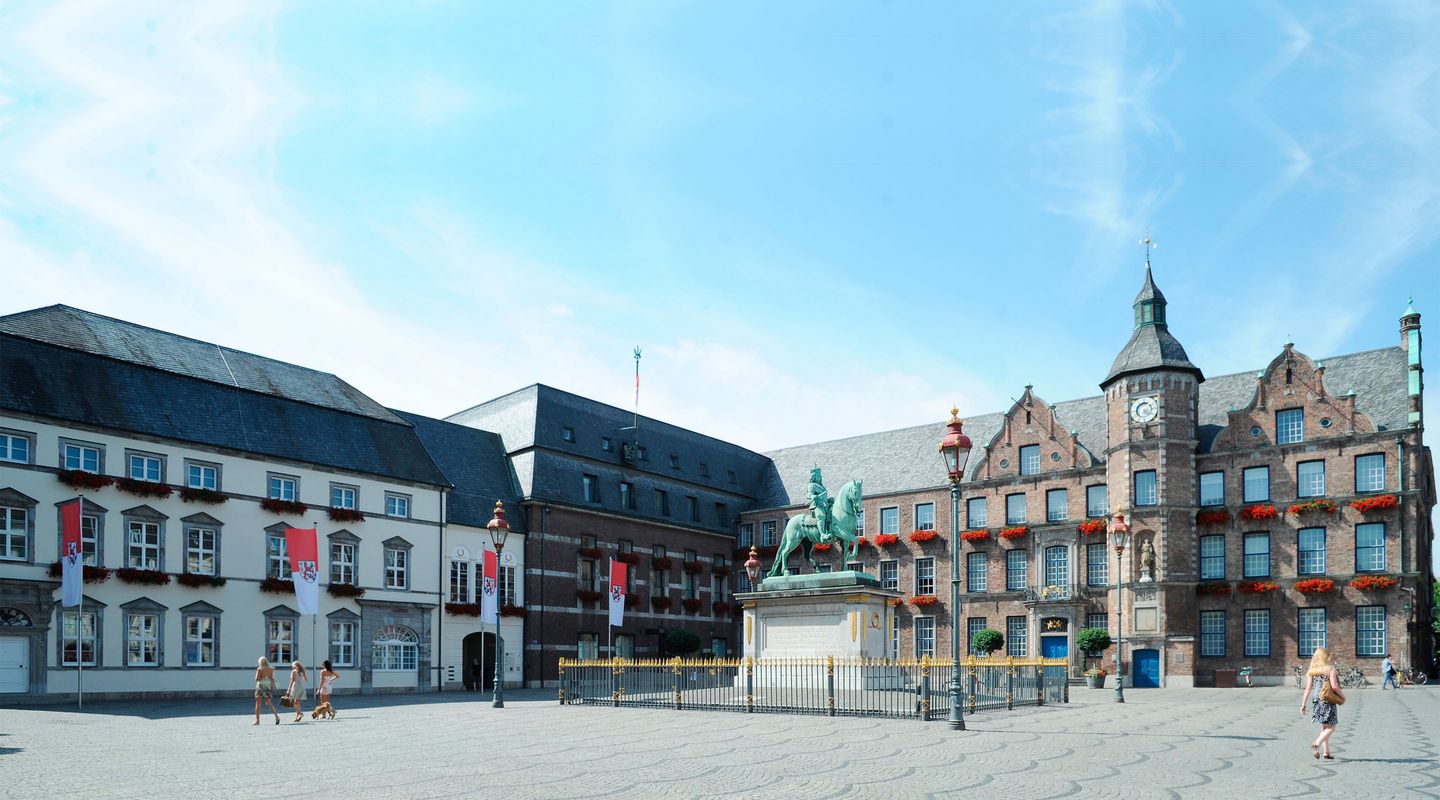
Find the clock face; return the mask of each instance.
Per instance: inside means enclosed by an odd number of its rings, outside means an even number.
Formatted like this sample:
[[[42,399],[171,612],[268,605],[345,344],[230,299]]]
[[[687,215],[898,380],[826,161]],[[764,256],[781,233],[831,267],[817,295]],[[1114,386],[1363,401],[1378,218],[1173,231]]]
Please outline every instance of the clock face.
[[[1138,422],[1147,423],[1155,419],[1158,413],[1158,403],[1154,397],[1141,397],[1132,401],[1130,411],[1132,419]]]

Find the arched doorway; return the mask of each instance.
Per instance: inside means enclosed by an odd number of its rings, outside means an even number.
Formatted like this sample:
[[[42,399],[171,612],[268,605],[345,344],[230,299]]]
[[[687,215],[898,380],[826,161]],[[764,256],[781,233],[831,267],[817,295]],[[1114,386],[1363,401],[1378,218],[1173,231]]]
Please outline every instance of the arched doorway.
[[[495,643],[494,633],[477,633],[468,634],[462,641],[462,655],[464,667],[463,681],[467,689],[477,691],[493,691],[493,686]],[[479,681],[474,673],[476,661],[480,666]]]

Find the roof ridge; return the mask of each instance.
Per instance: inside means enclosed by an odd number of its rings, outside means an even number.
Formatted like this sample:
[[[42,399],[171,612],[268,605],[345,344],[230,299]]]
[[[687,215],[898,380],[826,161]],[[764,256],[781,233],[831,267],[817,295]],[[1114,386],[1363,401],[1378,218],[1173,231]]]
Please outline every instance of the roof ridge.
[[[1323,357],[1311,357],[1315,361],[1329,361],[1354,357],[1380,352],[1402,350],[1398,344],[1393,346],[1382,347]],[[1213,376],[1207,380],[1215,380],[1237,376],[1253,376],[1258,370],[1243,370],[1240,371]],[[1261,366],[1260,370],[1266,368]]]

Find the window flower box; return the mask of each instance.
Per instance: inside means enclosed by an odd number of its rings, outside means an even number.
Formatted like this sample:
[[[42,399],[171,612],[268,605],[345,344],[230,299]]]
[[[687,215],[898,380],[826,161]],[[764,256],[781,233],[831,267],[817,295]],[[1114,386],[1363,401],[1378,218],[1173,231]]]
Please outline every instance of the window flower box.
[[[193,588],[215,588],[224,586],[228,580],[223,577],[190,573],[183,573],[176,576],[176,582],[182,585]]]
[[[892,534],[880,534],[875,537],[875,542],[876,546],[885,547],[898,543],[899,539],[898,535]]]
[[[113,483],[113,478],[81,470],[60,470],[57,474],[57,480],[63,484],[72,488],[96,490],[109,486]]]
[[[937,604],[939,601],[938,597],[932,594],[926,595],[917,595],[911,598],[910,605],[919,608]]]
[[[358,598],[364,595],[365,589],[350,583],[332,583],[327,585],[327,592],[332,596],[338,598]]]
[[[1242,581],[1238,586],[1239,592],[1247,594],[1258,594],[1276,591],[1279,587],[1277,583],[1273,581]]]
[[[597,547],[577,547],[577,555],[582,558],[589,559],[599,559],[602,555],[602,551]]]
[[[650,601],[652,608],[658,611],[668,610],[672,604],[672,599],[668,596],[653,596]]]
[[[261,508],[269,512],[281,515],[298,515],[303,514],[309,510],[307,505],[298,501],[290,501],[274,498],[265,498],[260,501]]]
[[[690,574],[701,574],[704,570],[704,565],[702,562],[694,561],[686,561],[683,566],[683,572]]]
[[[156,498],[169,498],[173,492],[173,488],[167,484],[133,479],[126,477],[113,478],[113,485],[121,491],[141,497]]]
[[[640,556],[633,552],[629,552],[625,553],[617,553],[614,560],[629,565],[638,565],[640,562]]]
[[[643,601],[643,596],[637,592],[630,592],[625,594],[625,607],[628,609],[637,607],[641,605]]]
[[[871,542],[867,537],[863,536],[858,536],[856,542],[857,548],[862,547],[868,546]]]
[[[221,492],[209,489],[185,487],[179,490],[180,498],[185,502],[197,502],[214,505],[222,504],[228,501],[228,496]]]
[[[115,570],[115,575],[120,579],[128,583],[154,585],[168,585],[171,581],[171,577],[164,571],[123,567]]]
[[[778,546],[773,545],[771,546],[765,546],[759,547],[757,552],[760,557],[768,558],[772,558],[778,554]]]
[[[671,558],[667,557],[656,557],[652,559],[652,568],[659,570],[668,570],[672,568],[673,562]]]
[[[577,597],[581,603],[594,603],[605,597],[605,592],[593,590],[581,589],[577,589]]]
[[[365,518],[364,513],[356,509],[333,507],[327,507],[327,516],[331,521],[344,523],[349,522],[357,522],[364,521]]]
[[[477,603],[456,603],[448,602],[443,605],[446,613],[456,616],[464,616],[479,617],[481,614],[481,606]]]
[[[95,566],[85,565],[83,569],[83,579],[85,583],[101,583],[106,581],[111,577],[112,571],[102,566]],[[63,577],[63,566],[61,561],[55,561],[49,566],[48,573],[50,577],[57,578]]]
[[[1321,512],[1328,514],[1333,514],[1336,508],[1335,504],[1332,500],[1325,498],[1320,498],[1294,504],[1288,507],[1288,513],[1295,515],[1299,515],[1304,513]]]
[[[821,553],[825,553],[829,552],[833,549],[833,545],[829,543],[817,543],[812,546],[812,552]]]
[[[1371,497],[1360,498],[1351,502],[1350,506],[1358,511],[1365,512],[1385,510],[1396,508],[1399,503],[1399,498],[1392,494],[1387,494]]]
[[[1327,593],[1333,590],[1334,586],[1334,580],[1326,578],[1313,578],[1297,581],[1294,586],[1295,590],[1303,594]]]
[[[1221,525],[1230,522],[1230,512],[1226,509],[1208,509],[1198,511],[1196,515],[1196,525]]]
[[[1351,580],[1350,585],[1355,588],[1366,591],[1381,591],[1393,588],[1398,585],[1398,578],[1382,575],[1363,575]]]
[[[732,606],[729,602],[723,601],[718,601],[712,604],[713,613],[718,616],[727,614],[731,612]]]
[[[685,610],[690,613],[697,613],[700,609],[703,603],[698,599],[688,598],[683,600],[682,601],[682,605]]]
[[[731,568],[723,565],[718,565],[712,568],[712,574],[719,577],[725,577],[731,575]]]
[[[1025,537],[1029,532],[1028,528],[1024,526],[1019,526],[1002,529],[999,534],[1001,538],[1008,540],[1015,540]]]
[[[525,607],[512,604],[506,604],[499,607],[499,615],[503,617],[517,617],[522,618],[526,617],[528,612]]]
[[[934,530],[915,530],[909,536],[909,541],[919,544],[927,543],[936,540],[939,536],[938,532]]]
[[[282,594],[294,594],[294,585],[293,580],[289,579],[270,577],[266,577],[259,585],[260,591],[269,593]]]
[[[1099,533],[1104,533],[1106,530],[1106,520],[1102,519],[1096,519],[1092,520],[1088,520],[1079,524],[1077,528],[1078,532],[1083,535],[1091,535]]]
[[[987,540],[990,536],[990,533],[988,529],[978,529],[974,530],[969,530],[961,532],[960,537],[963,541],[976,542]]]
[[[1204,582],[1196,585],[1195,590],[1198,595],[1205,596],[1229,596],[1233,590],[1228,582],[1220,581],[1213,582]]]
[[[1278,514],[1276,507],[1272,504],[1260,504],[1245,507],[1241,513],[1242,520],[1255,521],[1277,518]]]

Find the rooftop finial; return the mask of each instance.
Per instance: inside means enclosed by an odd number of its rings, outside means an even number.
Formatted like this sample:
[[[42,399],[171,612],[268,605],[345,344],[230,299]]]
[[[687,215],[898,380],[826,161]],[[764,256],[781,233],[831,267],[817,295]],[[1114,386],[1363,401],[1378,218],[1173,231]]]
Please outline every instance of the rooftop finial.
[[[1158,243],[1154,242],[1149,233],[1147,225],[1145,238],[1140,240],[1140,244],[1145,247],[1145,264],[1148,272],[1150,268],[1150,253],[1153,248],[1158,248]]]

